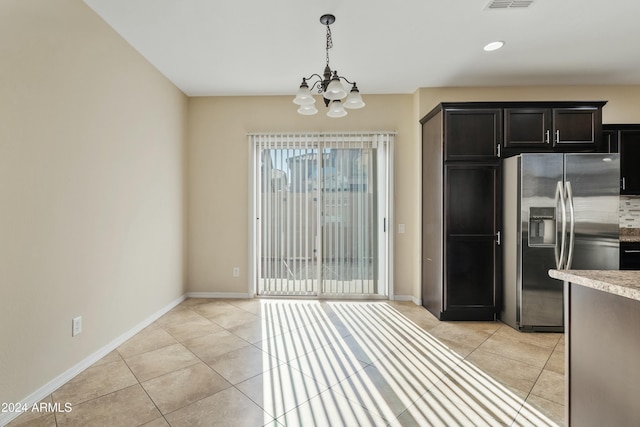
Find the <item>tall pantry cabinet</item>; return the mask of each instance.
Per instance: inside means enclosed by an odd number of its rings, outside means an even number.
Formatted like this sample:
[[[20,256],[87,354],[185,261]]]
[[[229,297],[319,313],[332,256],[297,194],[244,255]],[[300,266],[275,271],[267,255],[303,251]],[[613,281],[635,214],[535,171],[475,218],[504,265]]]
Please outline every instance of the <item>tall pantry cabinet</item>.
[[[467,108],[463,105],[441,104],[421,120],[423,128],[423,183],[422,209],[423,213],[422,260],[423,305],[441,320],[493,320],[500,304],[500,232],[499,227],[501,215],[500,196],[500,158],[502,135],[502,110],[498,108]]]

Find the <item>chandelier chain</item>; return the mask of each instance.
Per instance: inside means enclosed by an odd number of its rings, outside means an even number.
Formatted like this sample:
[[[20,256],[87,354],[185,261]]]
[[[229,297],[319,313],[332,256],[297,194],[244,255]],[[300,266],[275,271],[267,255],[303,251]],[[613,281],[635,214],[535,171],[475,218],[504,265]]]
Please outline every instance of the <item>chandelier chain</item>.
[[[331,30],[329,25],[327,25],[326,44],[326,64],[329,65],[329,51],[333,46],[332,38],[331,34]]]

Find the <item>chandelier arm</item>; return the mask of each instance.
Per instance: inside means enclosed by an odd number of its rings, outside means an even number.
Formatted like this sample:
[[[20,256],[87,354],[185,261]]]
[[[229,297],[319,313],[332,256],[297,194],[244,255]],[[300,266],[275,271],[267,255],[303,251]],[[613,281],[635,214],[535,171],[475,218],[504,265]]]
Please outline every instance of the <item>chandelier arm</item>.
[[[315,82],[310,86],[310,91],[318,90],[317,91],[318,94],[322,93],[324,89],[323,84],[324,83],[320,80],[319,80]]]
[[[352,82],[348,80],[348,79],[343,76],[339,76],[338,75],[339,79],[346,81],[348,84],[353,85],[356,83],[354,82]]]
[[[322,78],[319,74],[313,73],[315,74],[312,74],[308,77],[303,78],[308,81],[309,80],[314,77],[316,77],[321,80],[322,80]]]
[[[309,89],[311,92],[317,89],[318,93],[322,93],[322,92],[324,88],[323,82],[323,78],[319,75],[314,73],[308,77],[304,78],[305,82],[306,80],[309,87]],[[315,77],[319,79],[310,84],[310,80]]]

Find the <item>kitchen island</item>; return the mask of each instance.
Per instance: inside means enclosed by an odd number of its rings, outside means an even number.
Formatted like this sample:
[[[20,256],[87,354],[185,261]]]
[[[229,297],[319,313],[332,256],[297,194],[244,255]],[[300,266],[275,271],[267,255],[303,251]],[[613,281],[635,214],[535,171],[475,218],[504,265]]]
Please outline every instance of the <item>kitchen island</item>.
[[[620,241],[623,242],[640,242],[640,228],[621,228],[620,231]]]
[[[640,271],[550,270],[549,276],[564,281],[566,362],[565,369],[567,426],[640,426]]]

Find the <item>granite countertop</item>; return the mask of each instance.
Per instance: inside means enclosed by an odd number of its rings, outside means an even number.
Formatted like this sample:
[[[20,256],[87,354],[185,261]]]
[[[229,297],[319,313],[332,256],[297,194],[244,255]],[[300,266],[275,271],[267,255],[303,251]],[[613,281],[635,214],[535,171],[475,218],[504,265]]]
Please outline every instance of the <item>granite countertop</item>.
[[[623,242],[640,242],[640,228],[620,228],[620,241]]]
[[[624,270],[620,271],[616,270],[549,270],[550,277],[599,290],[624,297],[640,301],[640,271]]]

